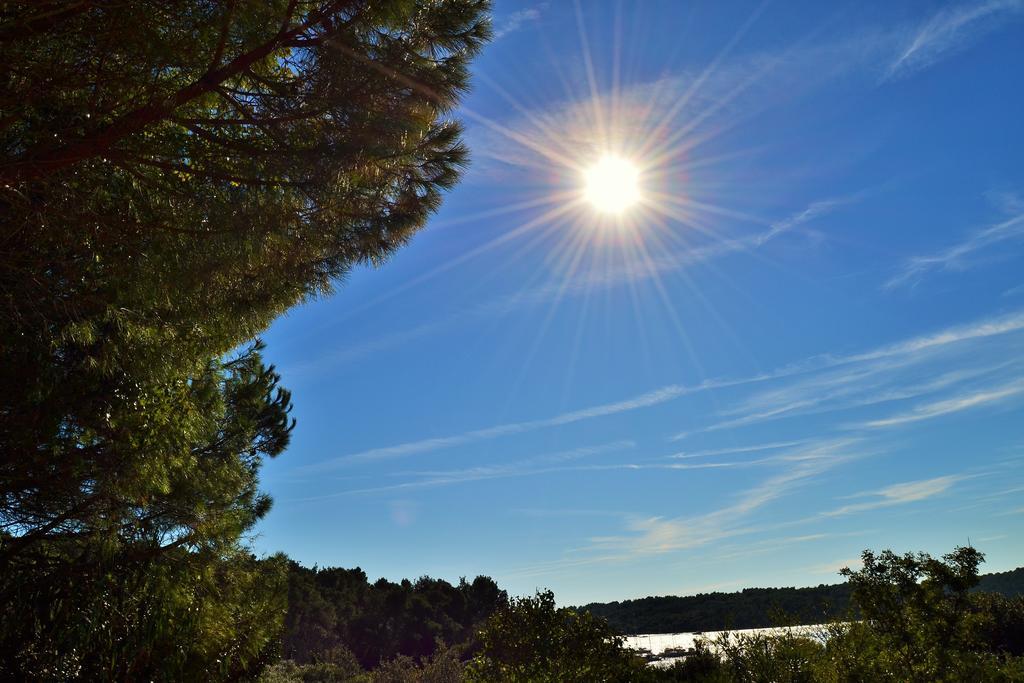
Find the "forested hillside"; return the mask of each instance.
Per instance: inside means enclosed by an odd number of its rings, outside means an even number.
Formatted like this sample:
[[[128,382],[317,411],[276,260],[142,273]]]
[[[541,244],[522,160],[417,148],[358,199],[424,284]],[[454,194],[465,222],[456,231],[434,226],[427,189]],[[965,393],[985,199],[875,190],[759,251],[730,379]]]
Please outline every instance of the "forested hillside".
[[[473,640],[475,629],[501,605],[507,604],[507,595],[491,578],[479,576],[470,582],[463,579],[455,586],[443,580],[426,577],[394,583],[382,578],[370,584],[364,570],[339,568],[309,569],[292,562],[289,573],[289,604],[282,643],[283,657],[301,663],[332,660],[340,650],[349,649],[362,668],[371,669],[399,655],[419,658],[434,655],[439,643],[467,645]]]
[[[1004,572],[994,573],[983,575],[976,590],[1003,594],[1008,597],[1020,596],[1024,595],[1024,566],[1016,569]]]
[[[850,605],[851,589],[848,583],[801,588],[750,588],[734,593],[717,592],[690,596],[661,596],[604,603],[592,603],[579,608],[606,619],[616,632],[625,634],[689,632],[768,627],[782,623],[819,623],[845,614]],[[1000,593],[1008,597],[1024,594],[1024,567],[1010,571],[983,575],[975,591]]]
[[[736,683],[754,680],[793,681],[933,681],[1024,680],[1024,568],[980,577],[977,570],[984,557],[973,548],[958,548],[939,559],[926,554],[864,553],[862,569],[841,571],[846,583],[809,588],[751,589],[735,593],[652,598],[576,608],[556,607],[554,594],[544,590],[531,597],[511,598],[487,576],[454,584],[426,577],[396,583],[381,579],[371,583],[362,569],[311,569],[289,562],[288,612],[281,644],[283,660],[266,669],[260,683],[344,682],[349,683],[457,683],[598,681]],[[679,630],[695,630],[690,624],[705,623],[708,628],[778,625],[788,620],[820,621],[825,613],[837,616],[862,615],[864,620],[840,620],[823,627],[829,636],[824,642],[795,633],[769,631],[699,642],[689,656],[664,669],[651,667],[617,637],[624,615],[654,632],[658,623],[680,624]],[[907,655],[894,660],[886,653],[902,651]],[[602,608],[612,617],[611,624],[597,612]],[[651,608],[650,619],[642,620],[644,608]]]
[[[402,655],[418,660],[436,654],[440,643],[460,646],[462,657],[468,658],[476,651],[476,629],[501,608],[509,604],[508,594],[489,577],[481,576],[454,584],[427,576],[395,583],[382,578],[371,582],[362,568],[308,568],[289,562],[288,609],[282,641],[282,657],[302,664],[334,660],[341,651],[349,651],[361,667],[368,670]],[[665,596],[606,603],[593,603],[576,609],[607,620],[613,631],[624,634],[685,632],[767,627],[787,623],[818,623],[848,614],[852,591],[849,582],[805,588],[751,588],[731,593],[720,592],[683,597]],[[1008,597],[1024,595],[1024,567],[1012,571],[982,575],[974,591],[1001,593]]]

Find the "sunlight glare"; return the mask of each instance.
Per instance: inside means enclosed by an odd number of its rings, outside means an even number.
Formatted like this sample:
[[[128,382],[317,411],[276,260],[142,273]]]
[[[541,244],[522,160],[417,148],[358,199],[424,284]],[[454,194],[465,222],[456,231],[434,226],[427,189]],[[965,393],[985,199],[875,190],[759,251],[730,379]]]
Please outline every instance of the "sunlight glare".
[[[610,155],[604,157],[584,172],[585,188],[584,193],[587,200],[598,210],[605,213],[619,214],[640,200],[639,172],[636,166],[627,159]]]

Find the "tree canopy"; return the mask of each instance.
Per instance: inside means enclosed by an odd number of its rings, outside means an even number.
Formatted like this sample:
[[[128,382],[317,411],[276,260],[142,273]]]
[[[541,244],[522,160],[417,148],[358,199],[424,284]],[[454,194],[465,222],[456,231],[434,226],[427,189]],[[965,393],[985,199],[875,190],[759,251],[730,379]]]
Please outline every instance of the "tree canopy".
[[[474,652],[477,628],[496,610],[507,604],[507,594],[489,577],[479,576],[470,581],[463,579],[456,585],[428,577],[396,583],[381,579],[371,583],[361,569],[326,568],[310,570],[292,562],[289,574],[288,607],[282,643],[282,655],[301,664],[327,662],[338,649],[348,650],[362,668],[371,669],[398,656],[405,656],[417,660],[438,654],[439,643],[457,646],[466,657]]]
[[[481,652],[469,665],[469,681],[518,683],[551,682],[629,681],[646,680],[651,673],[636,654],[623,648],[621,639],[613,634],[606,621],[589,613],[555,606],[554,594],[550,591],[539,591],[535,596],[512,599],[492,615],[480,632]]]
[[[772,627],[779,625],[780,614],[791,624],[819,624],[848,615],[852,605],[852,583],[846,582],[810,587],[748,588],[732,593],[716,592],[685,596],[656,596],[605,603],[590,603],[579,608],[606,619],[615,631],[620,634],[676,633]],[[1010,571],[980,575],[972,592],[980,591],[1000,594],[1009,597],[1024,595],[1024,567]]]
[[[724,634],[702,645],[697,653],[669,671],[679,680],[724,683],[734,681],[756,681],[797,683],[880,682],[903,683],[1015,681],[1024,678],[1024,599],[971,590],[979,584],[978,568],[984,556],[974,548],[960,547],[938,559],[925,553],[863,552],[861,569],[844,569],[855,611],[811,633],[785,630],[734,635]]]
[[[200,595],[211,596],[210,581],[243,586],[249,568],[243,537],[271,505],[258,488],[259,463],[285,449],[291,432],[290,397],[254,339],[277,315],[309,297],[324,293],[356,263],[380,263],[421,227],[467,160],[458,125],[448,117],[468,83],[468,63],[489,35],[488,0],[384,0],[182,0],[177,2],[80,0],[72,2],[10,2],[0,8],[0,356],[0,448],[0,598],[5,603],[0,648],[30,654],[5,660],[7,676],[44,678],[72,670],[97,679],[154,676],[156,659],[129,655],[131,629],[157,640],[173,638],[185,649],[198,640],[138,627],[163,609],[201,615]],[[224,675],[257,655],[197,647],[177,661],[206,662],[204,678]],[[88,629],[103,616],[112,631],[106,654],[87,657]],[[270,642],[277,617],[253,620],[252,645]],[[230,630],[229,623],[184,619],[198,628]],[[257,601],[259,580],[242,592],[222,594]],[[62,655],[45,644],[60,634]]]

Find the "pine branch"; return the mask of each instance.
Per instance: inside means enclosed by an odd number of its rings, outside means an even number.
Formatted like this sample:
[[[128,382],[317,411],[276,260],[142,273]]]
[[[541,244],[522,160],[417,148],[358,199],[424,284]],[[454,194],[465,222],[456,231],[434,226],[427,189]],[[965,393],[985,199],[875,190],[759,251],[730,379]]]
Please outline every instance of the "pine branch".
[[[245,72],[252,66],[281,47],[283,43],[292,40],[311,28],[325,23],[325,19],[351,5],[358,0],[337,0],[293,28],[288,28],[297,0],[292,0],[279,32],[271,39],[236,57],[224,66],[210,70],[193,83],[161,101],[149,103],[123,115],[109,125],[62,146],[32,150],[0,168],[0,182],[7,184],[42,179],[82,161],[105,153],[122,140],[169,116],[180,106],[214,90],[224,82]],[[331,27],[328,31],[337,32],[341,27]]]

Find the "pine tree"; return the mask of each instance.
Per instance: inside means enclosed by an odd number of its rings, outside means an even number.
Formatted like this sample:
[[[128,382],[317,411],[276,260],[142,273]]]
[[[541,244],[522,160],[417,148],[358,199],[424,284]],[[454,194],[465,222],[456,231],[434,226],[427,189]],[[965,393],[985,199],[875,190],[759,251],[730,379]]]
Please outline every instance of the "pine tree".
[[[421,227],[467,160],[458,125],[448,117],[468,83],[468,63],[488,37],[488,0],[210,0],[146,1],[78,0],[71,2],[9,2],[0,7],[0,319],[0,595],[2,675],[43,678],[231,677],[260,661],[280,610],[244,549],[243,536],[270,507],[256,480],[262,459],[280,453],[288,442],[290,398],[251,341],[279,314],[307,298],[324,294],[357,263],[380,263]],[[238,616],[245,600],[263,606],[247,608],[260,619]]]

